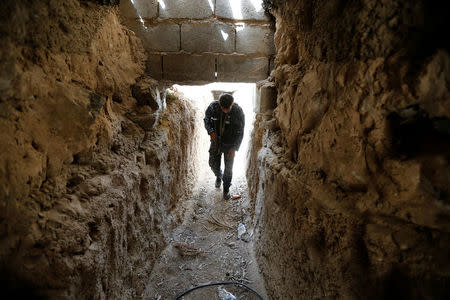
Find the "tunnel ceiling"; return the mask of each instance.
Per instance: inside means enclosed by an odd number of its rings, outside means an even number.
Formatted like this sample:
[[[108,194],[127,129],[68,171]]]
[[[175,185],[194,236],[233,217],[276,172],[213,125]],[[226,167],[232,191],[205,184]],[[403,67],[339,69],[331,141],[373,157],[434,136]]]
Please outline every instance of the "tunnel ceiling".
[[[152,78],[182,83],[229,82],[255,82],[266,78],[271,70],[275,53],[273,38],[274,32],[274,26],[269,16],[262,7],[262,0],[123,0],[119,3],[123,22],[140,37],[148,54],[147,72]]]

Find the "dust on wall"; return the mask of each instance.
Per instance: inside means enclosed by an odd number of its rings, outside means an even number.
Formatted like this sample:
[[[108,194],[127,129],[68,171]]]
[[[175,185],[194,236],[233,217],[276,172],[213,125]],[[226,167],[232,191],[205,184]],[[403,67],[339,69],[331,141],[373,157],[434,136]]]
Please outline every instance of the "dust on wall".
[[[264,1],[276,18],[275,46],[276,50],[275,69],[272,76],[278,92],[276,109],[271,116],[257,115],[250,166],[247,173],[261,228],[257,251],[268,289],[274,299],[348,298],[352,299],[390,297],[407,298],[442,297],[449,293],[450,262],[447,256],[450,240],[449,164],[450,70],[449,43],[444,37],[448,22],[442,0],[432,4],[425,1],[321,1],[300,0],[296,1]]]
[[[140,77],[145,69],[145,54],[141,42],[135,35],[120,24],[117,8],[78,0],[48,1],[2,1],[0,32],[2,42],[0,53],[0,141],[0,261],[2,285],[17,294],[26,286],[33,287],[38,295],[57,299],[130,299],[140,296],[155,259],[164,246],[164,238],[182,218],[183,210],[179,204],[187,194],[195,163],[192,145],[195,141],[194,124],[196,117],[188,103],[173,97],[166,109],[162,109],[159,90],[154,81]],[[134,99],[131,92],[133,85],[142,92]]]

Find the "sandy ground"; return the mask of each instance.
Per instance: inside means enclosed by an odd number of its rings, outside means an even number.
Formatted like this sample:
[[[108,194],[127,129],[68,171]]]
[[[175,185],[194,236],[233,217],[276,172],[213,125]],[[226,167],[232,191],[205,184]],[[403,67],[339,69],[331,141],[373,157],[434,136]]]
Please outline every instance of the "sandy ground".
[[[191,213],[187,214],[185,220],[174,232],[169,244],[162,253],[151,274],[151,280],[147,287],[145,299],[172,299],[189,288],[206,283],[225,281],[237,281],[249,285],[267,299],[262,278],[255,260],[253,249],[254,235],[254,229],[249,227],[251,223],[250,200],[248,195],[246,178],[242,175],[233,179],[233,184],[230,190],[232,194],[242,193],[242,199],[223,201],[222,194],[222,188],[218,189],[214,188],[214,177],[212,176],[201,181],[191,199],[193,201]],[[194,291],[183,297],[183,299],[218,299],[218,286],[204,288]],[[239,299],[258,299],[258,297],[244,288],[232,286],[223,287]],[[240,223],[244,223],[247,227],[247,232],[238,239],[237,234],[237,228]],[[240,167],[235,165],[235,169]]]

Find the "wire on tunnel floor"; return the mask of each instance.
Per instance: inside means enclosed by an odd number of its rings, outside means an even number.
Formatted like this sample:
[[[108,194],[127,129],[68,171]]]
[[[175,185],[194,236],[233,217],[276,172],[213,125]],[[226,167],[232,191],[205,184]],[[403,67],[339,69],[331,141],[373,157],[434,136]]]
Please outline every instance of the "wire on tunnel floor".
[[[259,297],[259,299],[264,300],[264,299],[257,291],[250,287],[242,283],[238,282],[215,282],[217,283],[212,283],[196,286],[185,291],[177,296],[176,296],[175,300],[178,300],[185,295],[197,289],[198,289],[211,286],[224,285],[238,285],[244,287],[249,290],[251,291]]]

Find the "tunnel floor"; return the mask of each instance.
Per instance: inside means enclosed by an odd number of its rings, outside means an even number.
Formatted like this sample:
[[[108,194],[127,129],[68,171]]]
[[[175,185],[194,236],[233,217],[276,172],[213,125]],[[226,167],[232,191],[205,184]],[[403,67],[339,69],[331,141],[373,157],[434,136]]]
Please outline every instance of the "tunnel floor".
[[[255,289],[266,299],[263,281],[256,262],[253,249],[254,237],[254,230],[251,226],[252,210],[245,177],[241,174],[238,178],[234,178],[230,192],[234,194],[241,193],[242,197],[238,199],[222,200],[222,189],[215,189],[214,184],[215,177],[211,176],[207,179],[201,181],[190,200],[192,209],[187,213],[184,221],[174,232],[168,245],[161,254],[153,269],[150,282],[146,287],[145,299],[175,299],[176,296],[192,287],[210,282],[237,281],[248,285]],[[218,299],[218,287],[207,287],[188,294],[182,299]],[[223,287],[239,299],[257,299],[257,297],[241,287],[227,286]],[[238,239],[237,228],[240,223],[245,223],[247,231]]]

